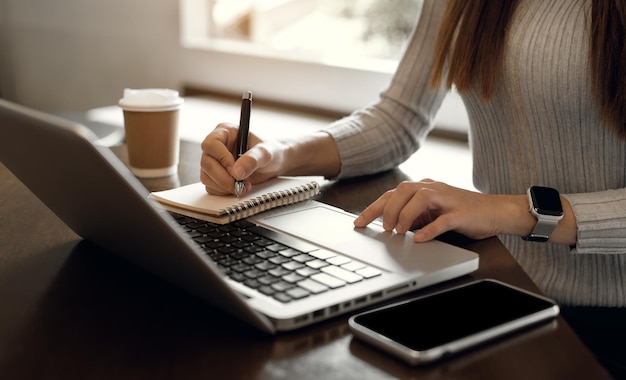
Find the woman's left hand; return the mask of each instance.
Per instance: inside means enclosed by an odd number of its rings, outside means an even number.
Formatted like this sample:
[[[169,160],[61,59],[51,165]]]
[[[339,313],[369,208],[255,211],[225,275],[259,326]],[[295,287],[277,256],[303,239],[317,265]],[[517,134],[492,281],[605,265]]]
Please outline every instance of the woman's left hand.
[[[455,231],[474,239],[482,239],[502,233],[522,233],[533,228],[533,217],[528,211],[528,205],[525,195],[489,195],[457,188],[446,184],[428,179],[417,182],[403,182],[394,189],[388,191],[367,207],[355,221],[355,227],[364,227],[382,215],[384,230],[391,231],[395,229],[398,233],[403,234],[412,229],[419,228],[413,237],[416,242],[428,241],[448,231]],[[519,225],[508,225],[516,215],[520,216]]]

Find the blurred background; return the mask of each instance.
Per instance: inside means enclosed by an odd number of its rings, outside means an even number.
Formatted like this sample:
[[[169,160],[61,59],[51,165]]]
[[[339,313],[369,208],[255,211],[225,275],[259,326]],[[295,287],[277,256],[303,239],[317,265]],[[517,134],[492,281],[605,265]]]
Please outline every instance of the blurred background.
[[[254,88],[256,93],[278,100],[346,110],[354,105],[328,104],[302,96],[304,92],[332,93],[339,92],[367,94],[355,100],[354,106],[361,106],[364,99],[374,99],[387,82],[419,13],[421,0],[181,0],[177,1],[129,0],[0,0],[0,96],[37,108],[68,110],[85,109],[115,102],[124,87],[167,87],[179,89],[189,86],[229,93],[240,93],[242,88]]]
[[[332,117],[342,115],[375,101],[388,84],[420,13],[422,0],[54,0],[0,0],[0,96],[34,108],[60,113],[79,112],[116,103],[124,88],[163,87],[177,89],[184,94],[208,94],[237,97],[245,90],[254,90],[255,98],[321,112]],[[465,135],[467,122],[454,120],[454,115],[465,115],[461,100],[453,94],[446,102],[442,126]]]
[[[114,145],[123,141],[122,114],[116,104],[125,88],[165,87],[179,90],[187,98],[181,117],[181,138],[199,142],[218,122],[238,120],[241,92],[252,90],[255,98],[255,121],[269,137],[318,129],[339,117],[375,101],[388,84],[420,14],[422,0],[0,0],[0,97],[34,108],[54,113],[85,124],[99,136],[103,145]],[[471,157],[467,141],[468,120],[461,99],[454,92],[446,100],[437,116],[435,132],[418,154],[424,177],[435,177],[461,187],[471,188]]]

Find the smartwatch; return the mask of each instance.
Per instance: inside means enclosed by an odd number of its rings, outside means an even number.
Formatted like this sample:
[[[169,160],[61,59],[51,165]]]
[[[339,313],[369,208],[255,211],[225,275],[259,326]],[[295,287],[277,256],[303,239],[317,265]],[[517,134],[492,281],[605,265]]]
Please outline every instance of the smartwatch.
[[[529,241],[542,242],[548,241],[551,234],[554,230],[559,222],[563,217],[563,210],[559,192],[553,188],[537,186],[532,186],[527,191],[530,208],[529,209],[530,213],[537,219],[537,223],[532,232],[522,239]]]

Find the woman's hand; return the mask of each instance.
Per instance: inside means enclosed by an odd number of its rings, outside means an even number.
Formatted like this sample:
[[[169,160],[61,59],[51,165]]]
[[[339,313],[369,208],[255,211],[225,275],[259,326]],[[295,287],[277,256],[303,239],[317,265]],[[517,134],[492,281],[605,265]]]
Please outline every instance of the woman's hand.
[[[285,147],[277,141],[264,142],[251,132],[248,136],[249,150],[237,160],[235,160],[238,127],[233,124],[223,123],[218,125],[205,139],[202,144],[201,170],[200,177],[201,181],[206,187],[207,192],[218,195],[235,194],[234,187],[235,180],[244,180],[245,186],[243,193],[249,192],[253,184],[263,182],[278,175],[281,167],[284,163]]]
[[[324,132],[314,132],[310,134],[279,140],[263,141],[251,132],[248,139],[249,148],[247,152],[235,161],[235,154],[238,128],[235,124],[223,123],[217,126],[205,139],[202,144],[201,173],[201,181],[206,187],[208,193],[220,195],[235,194],[234,187],[235,180],[244,180],[245,187],[242,194],[248,193],[253,185],[281,175],[291,176],[308,175],[320,175],[330,177],[337,175],[340,169],[340,160],[335,143],[331,136]]]
[[[362,214],[355,220],[355,227],[364,227],[378,217],[383,215],[383,228],[388,231],[395,230],[402,234],[411,229],[419,228],[413,237],[416,242],[428,241],[447,231],[455,231],[474,239],[482,239],[502,233],[517,233],[522,235],[531,231],[536,221],[528,211],[528,203],[525,195],[489,195],[453,187],[441,182],[426,179],[418,182],[403,182],[393,190],[389,190],[364,210]]]

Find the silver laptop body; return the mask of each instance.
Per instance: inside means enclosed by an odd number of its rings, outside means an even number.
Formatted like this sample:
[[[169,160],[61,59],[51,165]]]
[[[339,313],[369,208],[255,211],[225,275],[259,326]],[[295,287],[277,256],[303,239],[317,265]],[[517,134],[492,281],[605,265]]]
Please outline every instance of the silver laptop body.
[[[98,139],[91,131],[80,125],[0,99],[0,161],[78,235],[188,291],[208,301],[238,318],[268,333],[295,329],[415,290],[469,273],[478,268],[478,254],[438,241],[421,244],[412,243],[412,234],[402,235],[386,232],[377,223],[363,229],[354,229],[352,222],[356,216],[314,200],[265,212],[247,220],[273,231],[300,239],[322,251],[340,254],[380,272],[378,276],[300,299],[284,303],[225,277],[217,266],[174,220],[169,213],[148,197],[148,192],[120,160],[107,148],[92,143]]]

